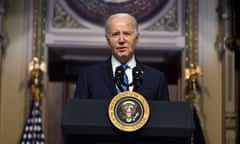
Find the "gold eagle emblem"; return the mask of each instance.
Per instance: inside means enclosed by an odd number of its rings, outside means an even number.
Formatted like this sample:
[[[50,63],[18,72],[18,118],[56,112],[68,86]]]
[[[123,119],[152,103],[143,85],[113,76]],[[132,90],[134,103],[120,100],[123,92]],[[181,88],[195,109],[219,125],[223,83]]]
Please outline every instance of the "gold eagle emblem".
[[[123,119],[127,122],[134,122],[139,115],[140,114],[136,111],[137,105],[135,102],[131,101],[125,101],[125,102],[121,104],[121,110],[123,114],[122,120]]]

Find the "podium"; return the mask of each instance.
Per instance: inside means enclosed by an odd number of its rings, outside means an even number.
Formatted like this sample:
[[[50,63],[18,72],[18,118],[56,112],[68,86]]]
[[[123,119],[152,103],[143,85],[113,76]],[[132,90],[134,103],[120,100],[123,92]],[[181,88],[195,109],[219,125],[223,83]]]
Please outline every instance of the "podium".
[[[67,144],[76,144],[101,143],[109,142],[116,143],[121,143],[125,144],[130,142],[134,142],[134,144],[153,144],[189,144],[192,133],[194,129],[194,123],[192,113],[189,102],[175,102],[153,101],[149,101],[150,111],[150,116],[148,122],[140,130],[133,132],[124,132],[119,130],[113,126],[108,117],[108,107],[110,100],[93,100],[73,99],[68,101],[65,109],[63,115],[61,126],[63,135],[64,143]]]

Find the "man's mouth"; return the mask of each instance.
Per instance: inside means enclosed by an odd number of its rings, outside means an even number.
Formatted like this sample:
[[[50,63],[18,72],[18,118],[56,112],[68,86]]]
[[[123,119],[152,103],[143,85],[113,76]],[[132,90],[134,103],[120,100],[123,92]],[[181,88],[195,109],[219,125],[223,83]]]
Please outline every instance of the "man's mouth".
[[[122,50],[128,48],[126,47],[119,47],[116,49]]]

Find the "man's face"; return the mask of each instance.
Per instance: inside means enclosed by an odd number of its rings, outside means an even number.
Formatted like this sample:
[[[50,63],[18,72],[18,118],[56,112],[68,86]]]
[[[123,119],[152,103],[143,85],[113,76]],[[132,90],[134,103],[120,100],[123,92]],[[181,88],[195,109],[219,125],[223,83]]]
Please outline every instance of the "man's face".
[[[111,19],[109,22],[109,28],[108,33],[106,36],[107,41],[109,45],[112,49],[112,52],[113,54],[120,62],[125,63],[129,61],[133,55],[134,54],[134,50],[139,40],[139,34],[136,32],[133,21],[132,20],[130,17],[118,17]]]

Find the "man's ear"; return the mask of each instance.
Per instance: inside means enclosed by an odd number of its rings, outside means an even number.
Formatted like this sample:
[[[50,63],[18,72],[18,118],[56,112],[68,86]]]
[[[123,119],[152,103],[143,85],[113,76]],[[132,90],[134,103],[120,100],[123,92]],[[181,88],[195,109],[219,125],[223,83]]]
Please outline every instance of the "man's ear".
[[[136,41],[139,42],[140,34],[138,32],[136,36]]]
[[[107,35],[105,35],[106,40],[109,45],[109,39]]]

